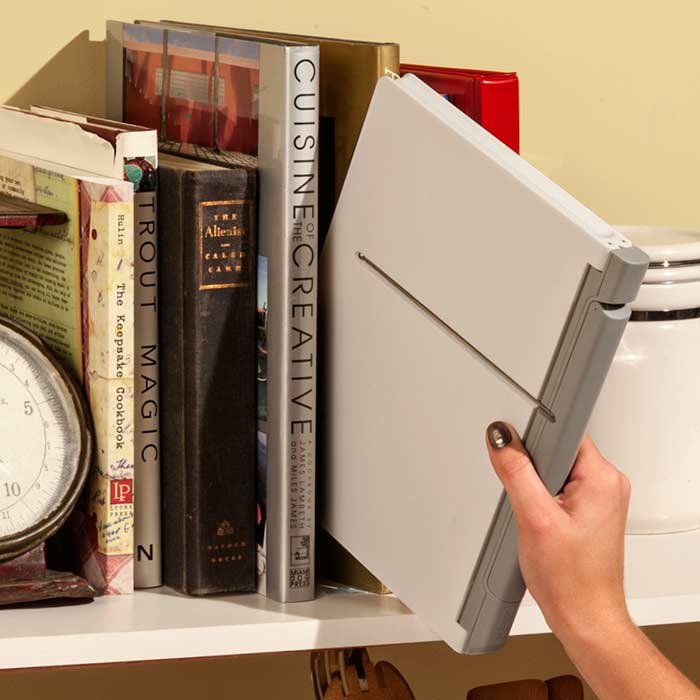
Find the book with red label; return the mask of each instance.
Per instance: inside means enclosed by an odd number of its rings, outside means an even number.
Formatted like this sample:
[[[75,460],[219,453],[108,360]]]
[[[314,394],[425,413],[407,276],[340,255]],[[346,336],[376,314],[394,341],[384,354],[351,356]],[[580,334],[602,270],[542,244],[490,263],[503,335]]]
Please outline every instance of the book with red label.
[[[76,551],[72,552],[76,569],[98,593],[115,594],[130,593],[133,589],[134,359],[134,261],[133,184],[120,179],[94,175],[75,168],[34,157],[0,150],[0,191],[65,213],[64,224],[43,226],[28,235],[23,229],[3,229],[0,242],[0,314],[26,325],[47,343],[83,385],[91,414],[95,447],[90,477],[70,521]]]
[[[412,73],[428,84],[466,114],[519,154],[520,143],[519,132],[519,83],[517,73],[429,66],[401,63],[401,74]]]
[[[161,586],[161,511],[160,478],[158,328],[157,309],[157,210],[156,199],[157,143],[156,132],[146,128],[48,107],[32,106],[31,111],[5,107],[0,110],[0,149],[40,158],[104,176],[133,182],[134,188],[134,270],[136,401],[134,420],[134,587],[139,588]]]
[[[124,179],[134,184],[134,307],[135,377],[134,448],[134,588],[150,588],[162,585],[159,411],[159,371],[158,348],[157,212],[156,191],[158,145],[155,130],[121,122],[44,106],[32,106],[27,126],[37,132],[37,119],[54,122],[56,139],[51,145],[56,161],[105,176]],[[60,131],[74,124],[88,135],[80,149],[74,144],[61,143]],[[125,486],[113,485],[113,502],[125,493]],[[47,150],[46,138],[42,140],[41,149]],[[112,147],[106,149],[104,141]],[[44,129],[51,128],[42,123]]]

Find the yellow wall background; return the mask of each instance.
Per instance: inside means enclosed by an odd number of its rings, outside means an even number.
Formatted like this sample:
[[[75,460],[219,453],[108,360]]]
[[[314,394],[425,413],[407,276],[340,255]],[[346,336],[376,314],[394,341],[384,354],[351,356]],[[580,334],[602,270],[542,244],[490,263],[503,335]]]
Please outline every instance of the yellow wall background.
[[[0,99],[22,106],[32,102],[98,113],[104,108],[104,20],[171,17],[178,19],[400,42],[404,59],[412,62],[516,70],[520,73],[523,155],[611,222],[668,224],[700,228],[698,169],[700,159],[700,61],[697,48],[700,5],[692,0],[589,0],[584,3],[548,0],[308,0],[296,2],[209,0],[205,2],[123,0],[112,4],[96,0],[3,0],[0,52]],[[0,697],[21,700],[38,697],[146,700],[157,696],[178,699],[208,696],[238,698],[311,699],[304,653],[262,657],[0,674]],[[419,700],[461,699],[472,685],[506,679],[554,675],[572,670],[560,647],[551,636],[513,639],[501,655],[475,659],[461,658],[438,644],[376,650],[373,657],[393,659],[410,679]],[[656,628],[651,635],[671,657],[699,682],[700,624]]]
[[[697,47],[700,4],[691,0],[590,0],[578,3],[554,0],[300,0],[296,2],[213,0],[202,2],[164,0],[105,2],[98,0],[24,0],[2,3],[3,42],[0,46],[0,99],[18,104],[34,101],[98,112],[103,108],[104,19],[169,18],[401,42],[403,58],[415,62],[514,70],[520,72],[523,155],[609,221],[616,223],[657,223],[700,228],[697,166],[700,161],[700,62]]]

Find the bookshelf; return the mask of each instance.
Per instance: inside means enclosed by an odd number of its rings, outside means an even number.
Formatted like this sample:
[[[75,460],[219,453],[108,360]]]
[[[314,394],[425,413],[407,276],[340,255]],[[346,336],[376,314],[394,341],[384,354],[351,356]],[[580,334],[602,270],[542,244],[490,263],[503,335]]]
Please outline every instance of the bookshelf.
[[[284,606],[257,595],[204,598],[187,598],[163,588],[123,596],[103,598],[87,604],[5,610],[1,612],[0,639],[0,670],[197,658],[297,651],[339,647],[392,645],[437,641],[437,637],[395,597],[324,590],[316,601]],[[700,594],[630,599],[632,617],[641,625],[655,625],[700,620]],[[537,606],[528,597],[521,608],[513,629],[513,635],[547,634],[548,628]]]
[[[45,667],[286,652],[333,647],[411,644],[437,640],[436,636],[396,598],[353,593],[325,591],[315,602],[284,606],[255,595],[199,599],[180,596],[165,589],[137,592],[132,596],[104,598],[85,605],[20,608],[0,611],[0,669],[28,669]],[[646,590],[630,597],[630,610],[639,625],[673,624],[700,620],[700,574],[693,552],[700,551],[671,536],[656,539],[672,555],[651,570],[647,563],[658,560],[635,551],[632,583]],[[629,181],[623,194],[632,202],[625,206],[619,192],[581,169],[564,173],[589,200],[598,201],[612,219],[627,219],[637,200],[642,200],[638,181]],[[36,82],[12,99],[29,103],[33,94],[42,94],[40,101],[57,101],[45,96],[46,75],[66,75],[102,49],[84,33],[72,42],[78,48],[62,52]],[[521,609],[513,629],[513,635],[543,634],[549,631],[537,607],[528,599]],[[558,154],[547,149],[556,136],[547,131],[551,125],[542,118],[542,138],[531,140],[533,161],[559,168]],[[582,140],[581,153],[567,156],[576,162],[598,164],[612,147],[602,140],[596,143],[599,150],[588,157]],[[661,219],[673,209],[662,191],[658,198],[659,204],[644,215]],[[614,132],[608,121],[625,118],[626,110],[619,109],[619,116],[605,112],[605,132]],[[464,63],[463,55],[447,56],[446,51],[439,55],[442,62]],[[679,190],[673,196],[688,207],[693,198]],[[74,97],[75,105],[90,111],[83,94]],[[600,183],[601,191],[589,193],[582,183]],[[663,571],[667,579],[676,576],[683,584],[655,579]],[[647,161],[657,167],[664,161],[652,154]],[[634,170],[639,182],[656,181]],[[542,100],[542,115],[550,109],[549,100]],[[250,25],[270,23],[271,18],[263,17]],[[636,152],[630,148],[629,162],[636,164]],[[482,55],[493,56],[493,46],[485,47]],[[409,51],[420,43],[410,35]],[[665,153],[668,145],[664,142],[657,152]],[[352,32],[344,17],[343,31]],[[101,93],[97,88],[86,91],[91,95]],[[686,208],[688,221],[696,215]],[[75,22],[75,27],[84,26],[83,18]],[[521,64],[509,56],[510,65]],[[541,114],[530,117],[534,124]],[[27,32],[14,32],[22,38]],[[530,72],[537,77],[536,66]],[[582,88],[576,84],[576,96]],[[692,186],[693,178],[684,179]]]

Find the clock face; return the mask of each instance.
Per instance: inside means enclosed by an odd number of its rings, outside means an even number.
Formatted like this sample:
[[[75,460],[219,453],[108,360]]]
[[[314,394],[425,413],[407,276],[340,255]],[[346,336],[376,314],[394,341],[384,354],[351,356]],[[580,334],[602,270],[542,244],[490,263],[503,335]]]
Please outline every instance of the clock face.
[[[30,335],[4,323],[0,325],[0,560],[14,556],[33,547],[54,531],[69,512],[83,483],[88,465],[89,441],[82,404],[71,381],[44,347]]]

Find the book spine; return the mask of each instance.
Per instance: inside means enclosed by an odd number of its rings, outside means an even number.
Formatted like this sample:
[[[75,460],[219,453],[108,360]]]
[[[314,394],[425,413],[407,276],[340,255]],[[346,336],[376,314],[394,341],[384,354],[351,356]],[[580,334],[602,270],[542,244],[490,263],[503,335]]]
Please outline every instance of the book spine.
[[[88,490],[88,540],[93,544],[83,564],[83,571],[90,582],[101,579],[99,588],[110,594],[129,593],[133,590],[133,557],[134,387],[133,221],[133,194],[125,201],[115,201],[117,194],[113,187],[104,187],[102,192],[91,192],[88,234],[80,241],[83,252],[83,307],[85,380],[95,436],[95,466]]]
[[[185,350],[185,311],[183,229],[183,208],[181,175],[180,171],[160,166],[158,176],[158,216],[160,252],[158,259],[159,281],[159,340],[162,349],[160,368],[160,399],[161,403],[160,426],[161,448],[162,546],[163,583],[181,592],[186,589],[188,565],[185,514],[187,510],[187,500],[195,495],[188,492],[185,465],[188,458],[186,440],[196,438],[186,428],[185,415],[186,399],[184,366]],[[194,472],[190,480],[197,478]]]
[[[316,387],[317,271],[318,240],[317,221],[318,196],[319,56],[317,46],[286,48],[286,69],[280,76],[285,82],[276,93],[284,96],[283,104],[267,105],[261,95],[260,115],[261,227],[261,252],[258,268],[258,284],[267,287],[259,291],[259,345],[264,372],[259,371],[258,444],[259,468],[267,487],[261,506],[261,517],[266,518],[259,566],[259,590],[277,601],[290,602],[313,599],[315,590],[314,554],[315,550]],[[282,158],[272,150],[279,127],[270,117],[276,109],[283,126]],[[261,83],[274,79],[263,73]],[[268,176],[277,167],[278,178]]]
[[[519,81],[517,76],[498,79],[483,80],[480,85],[481,117],[480,124],[518,154],[520,150]]]
[[[155,191],[141,191],[134,194],[134,232],[135,236],[134,267],[135,314],[135,349],[137,370],[135,430],[135,494],[135,539],[134,584],[136,588],[158,587],[162,584],[160,468],[159,409],[158,281],[157,262],[158,251],[157,232],[157,204]]]
[[[194,595],[255,590],[254,522],[255,426],[255,170],[239,168],[184,173],[163,164],[159,184],[159,222],[162,242],[159,263],[161,271],[160,335],[163,348],[161,405],[164,582],[177,590]]]

